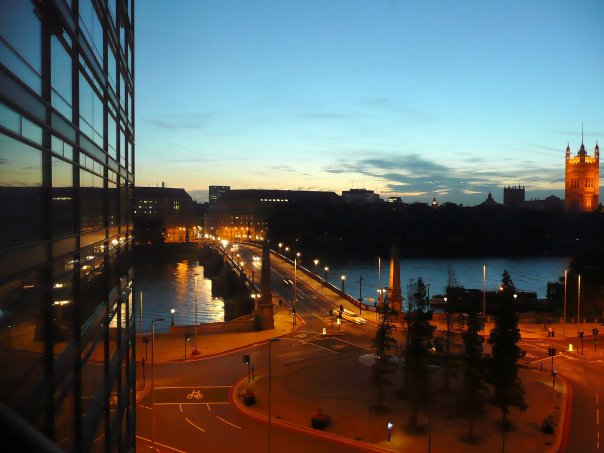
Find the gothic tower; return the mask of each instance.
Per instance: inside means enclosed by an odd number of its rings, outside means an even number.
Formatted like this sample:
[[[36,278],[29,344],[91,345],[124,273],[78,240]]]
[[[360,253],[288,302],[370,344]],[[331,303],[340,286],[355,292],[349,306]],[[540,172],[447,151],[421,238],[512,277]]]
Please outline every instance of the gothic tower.
[[[565,193],[565,205],[567,210],[576,211],[593,211],[598,209],[599,203],[599,147],[596,141],[593,157],[588,155],[586,152],[582,136],[582,143],[577,156],[571,157],[569,144],[566,149]]]

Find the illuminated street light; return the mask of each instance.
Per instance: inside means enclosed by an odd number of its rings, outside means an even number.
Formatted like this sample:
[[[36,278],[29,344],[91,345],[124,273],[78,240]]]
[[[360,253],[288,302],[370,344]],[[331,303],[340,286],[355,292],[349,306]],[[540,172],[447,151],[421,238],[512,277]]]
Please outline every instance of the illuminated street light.
[[[389,443],[391,439],[391,434],[393,427],[393,423],[389,421],[387,424],[388,440]]]
[[[345,293],[345,287],[346,275],[342,275],[341,278],[342,288],[342,292]]]
[[[315,274],[317,274],[317,267],[319,263],[319,260],[318,259],[314,259],[313,261],[315,268]]]
[[[326,283],[327,281],[327,280],[329,268],[330,267],[326,266],[324,268],[324,279]]]
[[[170,310],[171,314],[171,327],[174,327],[175,323],[174,325],[174,314],[176,310],[173,308]]]

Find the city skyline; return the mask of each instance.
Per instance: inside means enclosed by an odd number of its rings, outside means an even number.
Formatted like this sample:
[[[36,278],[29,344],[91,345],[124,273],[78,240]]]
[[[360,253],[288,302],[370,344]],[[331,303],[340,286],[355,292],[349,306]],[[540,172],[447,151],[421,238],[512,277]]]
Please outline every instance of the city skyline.
[[[398,195],[408,202],[436,199],[472,205],[482,202],[490,191],[501,202],[503,185],[526,185],[527,199],[555,195],[564,198],[564,150],[568,142],[574,155],[581,145],[581,122],[585,128],[584,142],[589,154],[604,135],[600,80],[604,31],[598,25],[604,6],[597,2],[582,2],[579,6],[563,3],[458,3],[443,4],[384,1],[367,5],[362,2],[299,3],[259,1],[246,6],[236,2],[189,2],[177,9],[156,2],[136,8],[137,42],[137,185],[154,186],[164,181],[171,187],[183,187],[200,201],[206,201],[208,185],[229,185],[233,188],[298,189],[336,191],[365,187],[383,196]]]

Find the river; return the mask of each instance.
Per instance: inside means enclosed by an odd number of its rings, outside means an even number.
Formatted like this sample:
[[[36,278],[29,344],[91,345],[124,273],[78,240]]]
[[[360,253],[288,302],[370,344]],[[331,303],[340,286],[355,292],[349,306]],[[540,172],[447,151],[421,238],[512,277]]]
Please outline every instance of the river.
[[[195,300],[197,296],[199,323],[224,321],[224,302],[222,298],[212,297],[211,281],[203,278],[203,267],[193,260],[159,258],[137,262],[135,269],[136,289],[135,297],[137,314],[140,308],[140,293],[143,292],[143,331],[149,333],[152,319],[165,318],[164,322],[156,323],[156,332],[168,331],[171,321],[170,309],[175,309],[174,320],[176,325],[193,325],[195,321]],[[496,290],[501,281],[502,272],[507,269],[519,291],[536,291],[538,298],[545,298],[547,282],[557,280],[568,266],[570,258],[531,258],[511,259],[507,258],[473,259],[401,259],[401,283],[404,289],[411,278],[416,281],[419,276],[430,286],[430,295],[444,294],[449,277],[449,266],[453,269],[456,282],[467,288],[483,289],[483,264],[487,265],[486,282],[487,290]],[[378,286],[378,261],[329,265],[328,281],[341,288],[341,275],[346,275],[345,290],[356,299],[359,295],[359,276],[363,276],[362,287],[362,296],[364,300],[375,297]],[[388,287],[389,269],[389,260],[381,260],[381,287]],[[325,263],[320,263],[318,267],[323,277]],[[311,262],[310,269],[315,268]],[[198,273],[196,287],[195,278]],[[302,265],[307,265],[303,260]]]

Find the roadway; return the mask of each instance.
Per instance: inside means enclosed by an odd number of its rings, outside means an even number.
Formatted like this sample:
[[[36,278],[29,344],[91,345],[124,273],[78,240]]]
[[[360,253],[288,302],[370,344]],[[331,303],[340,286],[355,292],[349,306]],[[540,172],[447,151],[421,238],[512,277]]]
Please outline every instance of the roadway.
[[[268,365],[268,349],[266,343],[252,345],[236,352],[192,362],[155,364],[155,443],[157,451],[176,452],[216,451],[243,452],[268,452],[268,424],[241,413],[230,401],[233,386],[247,373],[247,365],[243,364],[242,355],[249,354],[256,379],[266,376]],[[335,308],[334,303],[322,295],[321,290],[298,280],[296,311],[304,320],[304,325],[287,337],[272,345],[272,369],[274,373],[293,373],[298,366],[320,366],[350,355],[358,356],[368,352],[376,327],[366,324],[357,324],[344,320],[339,330],[335,322],[333,331],[328,309]],[[271,451],[306,452],[351,452],[360,450],[355,447],[272,424],[271,430]],[[150,448],[152,435],[151,410],[151,395],[148,391],[137,404],[137,433],[138,447],[143,451]],[[272,260],[271,281],[273,291],[285,301],[286,307],[293,304],[293,286],[283,286],[282,281],[286,278],[294,279],[293,271],[283,262]],[[261,276],[261,263],[251,258],[259,254],[258,250],[240,246],[239,253],[248,270],[253,266],[255,276]],[[274,408],[273,418],[279,418],[278,409]],[[329,335],[323,335],[323,328],[327,329]]]

